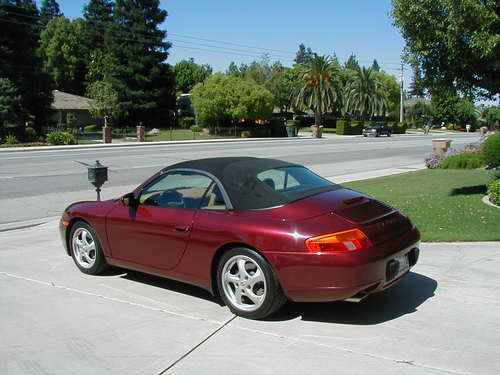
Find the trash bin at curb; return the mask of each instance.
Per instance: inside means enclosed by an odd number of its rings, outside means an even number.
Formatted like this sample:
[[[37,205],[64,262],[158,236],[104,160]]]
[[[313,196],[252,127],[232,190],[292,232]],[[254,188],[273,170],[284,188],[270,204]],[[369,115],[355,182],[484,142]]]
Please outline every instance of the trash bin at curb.
[[[433,139],[432,142],[433,150],[435,155],[444,155],[449,148],[451,143],[451,140],[447,139]]]

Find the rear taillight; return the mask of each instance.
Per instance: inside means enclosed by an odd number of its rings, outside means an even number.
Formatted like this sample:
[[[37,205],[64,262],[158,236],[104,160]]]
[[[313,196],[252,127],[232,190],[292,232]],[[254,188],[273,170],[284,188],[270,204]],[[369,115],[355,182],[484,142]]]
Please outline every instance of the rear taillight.
[[[359,229],[352,229],[350,230],[342,231],[338,232],[315,237],[309,238],[305,241],[306,246],[309,252],[319,253],[326,252],[346,252],[367,249],[373,246],[367,236]]]

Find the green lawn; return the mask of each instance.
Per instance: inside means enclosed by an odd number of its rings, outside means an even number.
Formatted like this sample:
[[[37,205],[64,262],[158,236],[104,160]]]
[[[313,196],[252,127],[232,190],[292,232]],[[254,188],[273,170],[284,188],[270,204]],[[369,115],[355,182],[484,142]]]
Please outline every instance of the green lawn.
[[[425,170],[398,175],[348,183],[343,184],[347,187],[367,193],[399,209],[409,216],[421,232],[423,241],[486,241],[500,240],[500,209],[488,206],[480,200],[486,193],[486,187],[489,181],[489,172],[482,170],[448,170],[436,169],[434,170]]]
[[[188,129],[173,129],[172,131],[168,130],[161,130],[161,134],[152,136],[150,135],[146,136],[146,141],[171,141],[184,140],[203,139],[207,139],[220,138],[215,136],[214,136],[200,132],[194,133]],[[194,135],[195,138],[193,138],[193,133]]]

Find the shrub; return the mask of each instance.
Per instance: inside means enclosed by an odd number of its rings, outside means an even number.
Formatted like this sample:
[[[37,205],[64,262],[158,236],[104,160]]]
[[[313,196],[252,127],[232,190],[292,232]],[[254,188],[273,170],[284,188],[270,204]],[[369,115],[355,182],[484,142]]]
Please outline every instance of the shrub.
[[[196,121],[194,117],[181,117],[179,121],[179,126],[183,129],[188,129],[195,125],[196,125]]]
[[[433,155],[428,156],[425,160],[426,167],[429,169],[436,169],[441,168],[444,158],[444,157],[445,156],[432,154]]]
[[[496,168],[500,166],[500,133],[495,133],[487,138],[482,147],[482,152],[485,163],[487,164],[489,168]]]
[[[195,125],[194,125],[190,127],[191,131],[196,132],[202,132],[203,130],[203,128],[199,126]]]
[[[500,205],[500,179],[497,179],[491,183],[488,189],[488,193],[491,201],[496,205]]]
[[[68,145],[75,144],[76,142],[74,135],[64,132],[57,131],[53,131],[48,134],[46,138],[48,143],[54,145]]]
[[[36,141],[37,139],[37,135],[36,130],[32,127],[26,127],[25,130],[25,135],[26,141],[31,142]]]
[[[391,129],[393,134],[405,134],[407,128],[405,123],[401,123],[397,122],[399,123],[393,123],[393,125],[388,127],[392,128]]]
[[[482,166],[483,162],[482,158],[480,154],[475,152],[463,152],[458,154],[450,156],[445,158],[442,164],[442,169],[474,169],[478,168]]]
[[[251,132],[247,130],[243,131],[241,133],[241,138],[249,138],[251,136]]]
[[[84,126],[83,131],[86,134],[90,133],[94,133],[97,132],[97,125],[86,125],[88,126]]]
[[[354,121],[350,122],[343,120],[338,120],[337,122],[336,133],[339,135],[360,135],[362,134],[363,126],[363,122],[361,121]]]
[[[10,135],[7,135],[5,140],[7,144],[11,144],[10,145],[19,143],[19,142],[16,136],[12,135],[8,134]]]

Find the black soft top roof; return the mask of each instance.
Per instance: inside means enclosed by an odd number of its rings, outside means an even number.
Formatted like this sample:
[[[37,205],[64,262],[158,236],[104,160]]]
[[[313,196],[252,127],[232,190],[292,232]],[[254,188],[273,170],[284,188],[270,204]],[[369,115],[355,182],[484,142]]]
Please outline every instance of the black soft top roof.
[[[162,171],[166,172],[176,169],[198,170],[211,174],[219,180],[230,199],[234,209],[238,210],[251,209],[259,209],[280,206],[313,194],[333,189],[336,185],[332,184],[330,188],[326,188],[316,189],[289,196],[279,193],[258,179],[257,175],[261,172],[272,169],[287,167],[303,167],[303,166],[275,159],[258,158],[250,157],[220,157],[218,158],[211,158],[185,161],[169,166]]]

